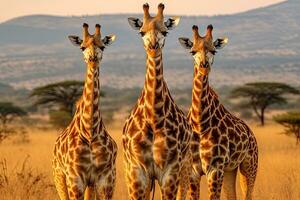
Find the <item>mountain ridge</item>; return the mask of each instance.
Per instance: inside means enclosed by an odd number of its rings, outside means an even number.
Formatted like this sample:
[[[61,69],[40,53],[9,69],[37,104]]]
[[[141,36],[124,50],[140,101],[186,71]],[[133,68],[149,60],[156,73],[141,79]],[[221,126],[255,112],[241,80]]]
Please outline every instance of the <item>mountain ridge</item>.
[[[16,87],[32,88],[47,83],[65,79],[83,79],[84,70],[81,52],[72,46],[68,40],[67,35],[74,34],[81,35],[81,23],[88,22],[91,26],[99,22],[102,26],[103,35],[113,33],[117,35],[117,40],[111,47],[107,48],[103,61],[104,84],[110,84],[115,87],[124,87],[124,82],[129,82],[128,87],[142,86],[143,82],[145,69],[144,52],[141,40],[137,33],[130,28],[127,22],[127,17],[132,15],[128,14],[110,15],[72,16],[59,16],[37,15],[15,18],[0,24],[0,82],[6,82]],[[280,78],[284,81],[289,81],[293,84],[300,84],[296,76],[300,72],[298,68],[300,61],[300,34],[300,2],[288,0],[277,4],[232,15],[202,16],[182,16],[179,26],[168,34],[164,51],[166,78],[172,87],[190,87],[192,76],[192,68],[193,62],[191,57],[178,43],[177,37],[191,37],[191,28],[193,24],[198,24],[203,35],[208,24],[213,24],[215,37],[229,36],[229,44],[217,54],[213,68],[212,82],[217,86],[242,84],[249,81],[270,80],[276,80]],[[269,74],[267,78],[262,77],[265,72]],[[279,74],[284,74],[287,78],[281,78]],[[222,75],[229,73],[232,77]],[[135,14],[133,16],[141,16],[141,14]]]
[[[49,17],[62,18],[77,17],[82,18],[80,17],[97,16],[101,17],[106,16],[142,16],[142,13],[133,13],[127,12],[129,13],[116,13],[112,14],[108,13],[99,14],[73,15],[65,15],[45,14],[37,14],[25,15],[12,18],[4,21],[0,23],[1,26],[1,24],[10,23],[19,19],[21,19],[33,17]],[[222,14],[204,15],[200,15],[202,14],[196,15],[181,15],[177,14],[171,15],[165,15],[168,16],[173,16],[192,17],[220,17],[236,15],[251,13],[280,6],[283,4],[285,4],[288,2],[296,2],[296,0],[285,0],[287,1],[280,2],[273,4],[256,8],[244,11],[234,13],[230,14]]]

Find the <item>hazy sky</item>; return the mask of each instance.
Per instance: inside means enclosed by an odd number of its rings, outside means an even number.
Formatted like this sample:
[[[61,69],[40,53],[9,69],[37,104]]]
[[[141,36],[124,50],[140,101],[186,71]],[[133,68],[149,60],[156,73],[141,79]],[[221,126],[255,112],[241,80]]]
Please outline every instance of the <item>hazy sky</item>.
[[[70,15],[94,14],[113,13],[138,13],[142,12],[142,4],[148,1],[134,0],[0,0],[1,9],[0,16],[0,22],[19,16],[34,14]],[[265,6],[283,1],[284,0],[148,0],[150,6],[151,12],[156,12],[157,3],[164,2],[166,6],[166,14],[191,15],[204,15],[227,14],[249,10],[255,8]]]

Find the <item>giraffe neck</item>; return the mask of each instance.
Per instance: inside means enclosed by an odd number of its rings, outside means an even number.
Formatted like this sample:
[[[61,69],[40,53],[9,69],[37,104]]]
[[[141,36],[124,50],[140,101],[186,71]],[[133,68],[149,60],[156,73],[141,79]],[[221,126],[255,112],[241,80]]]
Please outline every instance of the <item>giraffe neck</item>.
[[[82,96],[76,111],[77,117],[78,119],[76,120],[79,131],[81,136],[86,140],[91,141],[97,134],[101,133],[102,123],[102,118],[100,112],[99,105],[100,95],[99,72],[99,63],[87,63],[87,69],[86,78],[85,82]]]
[[[164,114],[164,110],[163,108],[166,97],[168,92],[166,84],[163,77],[163,69],[162,54],[160,51],[155,57],[147,55],[146,62],[146,75],[144,89],[144,95],[146,108],[146,112],[147,118],[153,121],[153,120],[157,122]]]
[[[207,117],[211,115],[209,114],[214,112],[218,104],[218,99],[214,91],[210,88],[209,84],[208,75],[208,71],[206,71],[210,69],[199,69],[199,67],[198,66],[194,66],[194,77],[193,81],[192,98],[192,105],[190,111],[190,121],[193,127],[193,130],[200,134],[201,130],[201,123],[206,120]]]

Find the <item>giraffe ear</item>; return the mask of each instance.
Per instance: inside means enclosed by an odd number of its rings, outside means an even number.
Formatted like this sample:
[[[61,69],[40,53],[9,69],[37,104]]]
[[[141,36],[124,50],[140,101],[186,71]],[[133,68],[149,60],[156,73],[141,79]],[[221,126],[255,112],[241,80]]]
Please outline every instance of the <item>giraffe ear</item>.
[[[224,38],[219,38],[215,40],[213,44],[216,49],[221,49],[225,46],[226,46],[228,42],[228,38],[226,37]]]
[[[105,46],[109,46],[110,45],[115,41],[116,37],[116,35],[112,35],[114,34],[106,36],[102,39],[102,41]]]
[[[189,38],[186,38],[182,37],[177,39],[179,40],[179,41],[182,47],[189,50],[192,48],[193,44],[193,42],[191,42]]]
[[[131,17],[127,19],[129,20],[128,21],[131,27],[135,30],[140,30],[141,26],[142,28],[143,22],[139,20],[141,19]]]
[[[173,29],[179,24],[180,18],[181,17],[172,17],[170,18],[164,23],[168,30],[172,30]]]
[[[80,46],[83,41],[83,40],[78,37],[78,36],[71,35],[67,37],[69,38],[69,39],[74,46]]]

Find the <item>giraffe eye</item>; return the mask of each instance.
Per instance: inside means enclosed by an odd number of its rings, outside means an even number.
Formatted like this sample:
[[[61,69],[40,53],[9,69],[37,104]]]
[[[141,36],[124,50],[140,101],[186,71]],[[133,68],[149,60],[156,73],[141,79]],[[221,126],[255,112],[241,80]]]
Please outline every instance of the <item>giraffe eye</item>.
[[[190,53],[194,56],[196,53],[196,51],[190,51]]]
[[[210,51],[210,53],[212,53],[214,55],[218,52],[214,50]]]
[[[169,32],[165,31],[161,33],[163,34],[162,35],[165,37],[169,34],[167,33]]]
[[[87,48],[85,47],[84,47],[79,48],[83,51]]]
[[[141,32],[143,31],[139,32],[139,34],[143,37],[145,34],[145,32]]]
[[[99,47],[101,51],[104,51],[105,47],[104,46],[100,46],[102,47]]]

